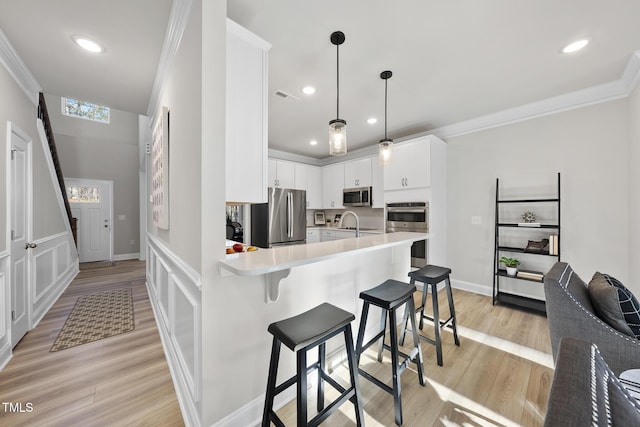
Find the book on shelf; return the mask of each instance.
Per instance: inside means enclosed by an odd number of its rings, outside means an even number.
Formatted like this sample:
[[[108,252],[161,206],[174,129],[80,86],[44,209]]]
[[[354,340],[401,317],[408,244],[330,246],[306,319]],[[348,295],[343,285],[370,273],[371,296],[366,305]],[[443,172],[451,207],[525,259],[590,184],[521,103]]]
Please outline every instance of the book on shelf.
[[[532,222],[526,223],[528,222],[525,222],[521,223],[517,223],[518,227],[540,227],[541,225],[541,223],[537,222]]]
[[[544,274],[540,272],[531,271],[525,270],[519,270],[516,275],[517,277],[540,281],[543,281],[544,277]]]
[[[549,255],[558,255],[559,240],[559,236],[555,234],[549,236]]]

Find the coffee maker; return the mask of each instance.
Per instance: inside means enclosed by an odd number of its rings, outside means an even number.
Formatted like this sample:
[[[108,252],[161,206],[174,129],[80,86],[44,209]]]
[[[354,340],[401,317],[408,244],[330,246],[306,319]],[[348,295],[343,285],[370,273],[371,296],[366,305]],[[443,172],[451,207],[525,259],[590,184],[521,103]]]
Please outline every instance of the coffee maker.
[[[226,211],[226,240],[232,240],[238,242],[243,243],[243,228],[239,220],[242,216],[240,206],[234,205],[236,206],[227,206]]]

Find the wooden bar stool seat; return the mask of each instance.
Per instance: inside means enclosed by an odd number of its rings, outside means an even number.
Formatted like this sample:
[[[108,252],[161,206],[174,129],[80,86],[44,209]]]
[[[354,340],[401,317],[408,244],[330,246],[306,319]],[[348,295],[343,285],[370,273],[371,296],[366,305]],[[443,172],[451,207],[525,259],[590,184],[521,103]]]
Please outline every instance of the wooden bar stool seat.
[[[423,363],[419,337],[415,327],[415,317],[411,315],[413,330],[414,346],[409,355],[399,351],[396,326],[396,310],[406,305],[405,311],[415,312],[415,306],[413,296],[416,286],[394,280],[388,280],[378,286],[360,293],[360,297],[364,302],[356,348],[358,372],[365,378],[394,396],[395,423],[402,426],[401,384],[400,377],[411,361],[416,363],[420,385],[424,386]],[[382,361],[382,349],[390,350],[392,363],[392,383],[391,387],[360,368],[359,364],[362,353],[373,344],[379,341],[378,356],[378,361]],[[370,304],[382,308],[380,331],[366,343],[363,342]],[[388,317],[390,336],[390,345],[384,344],[387,318]],[[400,361],[401,356],[404,360]]]
[[[449,276],[451,272],[449,268],[432,265],[428,265],[418,270],[409,273],[410,280],[410,284],[414,286],[416,281],[423,282],[422,301],[421,306],[416,309],[415,313],[420,315],[419,326],[421,331],[423,328],[423,320],[426,319],[432,321],[434,325],[435,340],[420,334],[420,338],[436,346],[437,362],[439,366],[443,365],[441,338],[441,328],[448,327],[452,329],[456,346],[461,346],[457,332],[457,326],[455,310]],[[450,316],[447,320],[440,320],[439,314],[437,285],[444,280],[448,299]],[[427,295],[431,289],[433,313],[433,317],[424,314]],[[402,345],[404,341],[405,333],[407,329],[408,311],[405,311],[403,322],[404,328],[401,334],[400,343]]]
[[[299,315],[270,324],[267,331],[273,335],[273,340],[262,425],[264,427],[270,426],[272,421],[277,426],[285,426],[272,408],[275,396],[293,385],[297,383],[297,426],[317,426],[349,399],[355,405],[357,426],[363,425],[363,417],[362,400],[358,380],[356,359],[354,350],[351,323],[356,317],[352,314],[328,303],[324,303]],[[344,334],[351,385],[346,389],[325,372],[326,341],[340,333]],[[296,375],[276,386],[277,372],[281,343],[296,353],[297,364]],[[317,369],[318,377],[317,414],[311,420],[307,420],[307,373]],[[325,409],[324,398],[324,381],[331,385],[342,394]],[[307,367],[307,351],[318,346],[318,361]]]

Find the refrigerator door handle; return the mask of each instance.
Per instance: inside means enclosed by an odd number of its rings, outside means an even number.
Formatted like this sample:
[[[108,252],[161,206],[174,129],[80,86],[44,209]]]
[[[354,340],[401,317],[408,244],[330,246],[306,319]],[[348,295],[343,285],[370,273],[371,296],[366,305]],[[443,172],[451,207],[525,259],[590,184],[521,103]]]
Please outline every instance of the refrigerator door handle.
[[[287,223],[287,237],[291,238],[291,233],[292,225],[291,227],[292,215],[292,201],[291,196],[292,196],[290,192],[288,192],[287,195],[287,219],[286,217]]]
[[[293,238],[294,236],[294,197],[293,193],[290,193],[290,235],[289,237]]]

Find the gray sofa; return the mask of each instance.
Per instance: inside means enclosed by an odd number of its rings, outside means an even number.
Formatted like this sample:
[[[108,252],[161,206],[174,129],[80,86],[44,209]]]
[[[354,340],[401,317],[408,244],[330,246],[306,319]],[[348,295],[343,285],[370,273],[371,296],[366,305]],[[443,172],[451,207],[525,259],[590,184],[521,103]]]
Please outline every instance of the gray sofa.
[[[569,264],[562,262],[557,262],[544,278],[544,286],[546,301],[546,308],[554,361],[556,364],[560,340],[565,337],[573,337],[596,345],[610,369],[618,376],[625,370],[640,368],[640,340],[617,331],[599,318],[595,313],[587,290],[587,285],[571,268]]]
[[[640,404],[626,391],[621,383],[611,371],[603,359],[595,345],[569,337],[563,339],[560,343],[555,373],[548,403],[544,426],[549,427],[592,426],[640,426]]]

